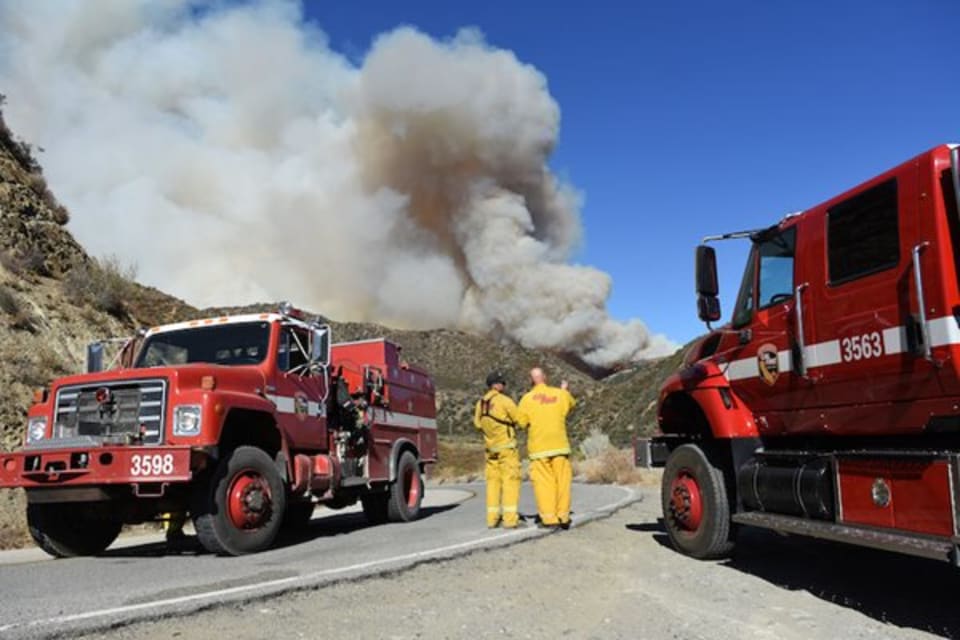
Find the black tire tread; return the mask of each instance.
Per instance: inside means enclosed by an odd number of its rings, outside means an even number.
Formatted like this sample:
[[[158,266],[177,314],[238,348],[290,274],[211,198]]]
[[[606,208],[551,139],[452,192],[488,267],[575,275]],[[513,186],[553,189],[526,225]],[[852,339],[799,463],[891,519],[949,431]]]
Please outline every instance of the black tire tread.
[[[661,498],[665,527],[674,547],[686,554],[696,558],[705,560],[729,557],[735,546],[735,530],[732,525],[730,506],[725,478],[721,469],[711,462],[707,454],[697,445],[685,444],[674,450],[668,459],[664,471],[661,492]],[[700,529],[695,536],[679,535],[672,525],[669,514],[670,488],[673,478],[681,468],[689,468],[693,473],[700,488],[703,505],[703,518]]]
[[[263,450],[256,446],[243,445],[236,448],[223,457],[212,472],[206,475],[198,484],[194,492],[191,511],[198,540],[204,549],[218,555],[240,555],[266,549],[272,544],[283,523],[286,510],[286,489],[272,458]],[[233,544],[228,538],[230,524],[226,532],[218,530],[225,527],[220,521],[227,518],[223,508],[217,503],[222,484],[227,482],[233,467],[242,467],[251,465],[257,466],[273,487],[274,514],[269,523],[270,527],[260,544],[243,546]]]
[[[28,504],[27,515],[29,533],[38,547],[51,556],[61,558],[96,555],[107,549],[117,538],[123,525],[119,520],[92,517],[83,509],[84,505],[79,504]]]
[[[387,519],[391,522],[408,522],[418,519],[420,512],[420,503],[414,508],[409,507],[402,480],[406,467],[410,465],[414,466],[416,474],[420,474],[417,458],[411,451],[405,451],[398,457],[396,477],[390,486],[387,501]],[[420,477],[420,499],[422,503],[423,491],[422,477]]]
[[[361,501],[364,515],[370,524],[377,525],[383,524],[389,521],[388,504],[390,497],[390,492],[379,492],[365,495],[361,497]]]

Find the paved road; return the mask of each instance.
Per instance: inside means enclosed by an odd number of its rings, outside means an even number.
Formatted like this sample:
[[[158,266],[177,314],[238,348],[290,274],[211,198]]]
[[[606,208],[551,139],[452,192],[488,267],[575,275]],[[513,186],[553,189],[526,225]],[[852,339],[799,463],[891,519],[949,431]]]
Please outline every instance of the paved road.
[[[0,553],[0,634],[5,640],[75,634],[123,622],[188,612],[227,602],[235,602],[348,579],[394,571],[433,559],[451,557],[481,548],[508,545],[545,534],[534,527],[511,531],[485,529],[482,484],[427,489],[423,518],[413,523],[369,526],[357,510],[333,512],[318,509],[308,530],[299,535],[282,537],[276,549],[250,556],[223,558],[191,551],[171,555],[158,537],[121,540],[100,557],[50,561],[34,550]],[[639,494],[626,488],[597,485],[574,485],[575,526],[638,499]],[[524,487],[520,513],[531,516],[535,512],[530,486]]]

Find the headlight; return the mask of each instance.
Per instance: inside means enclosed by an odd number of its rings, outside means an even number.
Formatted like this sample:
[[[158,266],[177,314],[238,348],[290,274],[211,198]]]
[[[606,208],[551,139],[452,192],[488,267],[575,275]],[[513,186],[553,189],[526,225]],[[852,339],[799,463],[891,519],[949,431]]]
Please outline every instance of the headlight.
[[[176,407],[174,411],[174,419],[173,432],[175,436],[195,436],[199,434],[201,430],[201,405],[182,405]]]
[[[47,423],[47,417],[45,416],[30,417],[28,421],[27,438],[27,444],[32,444],[44,439],[46,435]]]

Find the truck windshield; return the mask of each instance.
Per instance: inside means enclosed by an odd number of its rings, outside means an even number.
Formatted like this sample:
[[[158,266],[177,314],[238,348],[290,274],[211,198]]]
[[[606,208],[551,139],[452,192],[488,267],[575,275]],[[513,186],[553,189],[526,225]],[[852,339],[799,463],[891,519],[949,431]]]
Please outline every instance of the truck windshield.
[[[756,308],[762,309],[792,299],[793,283],[794,256],[796,240],[796,228],[792,227],[756,243],[749,255],[731,323],[734,328],[742,327],[750,322]],[[758,285],[760,291],[755,291]]]
[[[146,338],[137,358],[136,368],[180,365],[192,363],[209,363],[223,365],[261,364],[267,354],[269,335],[269,322],[251,322],[198,327],[159,333]]]

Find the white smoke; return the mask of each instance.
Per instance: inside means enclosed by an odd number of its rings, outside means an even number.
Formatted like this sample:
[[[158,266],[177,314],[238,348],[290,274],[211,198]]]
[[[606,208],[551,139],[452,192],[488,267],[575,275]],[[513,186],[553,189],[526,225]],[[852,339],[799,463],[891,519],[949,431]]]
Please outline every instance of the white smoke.
[[[478,32],[465,29],[449,41],[438,41],[407,27],[379,37],[359,67],[329,48],[324,34],[304,21],[298,3],[266,1],[229,6],[219,2],[103,0],[70,2],[6,2],[0,5],[0,91],[8,95],[7,117],[14,131],[45,149],[42,160],[51,187],[72,212],[71,230],[93,254],[115,254],[138,266],[141,279],[202,306],[289,299],[338,319],[374,321],[413,328],[458,327],[513,339],[526,346],[574,351],[596,366],[662,355],[674,347],[662,336],[651,337],[640,322],[617,323],[605,309],[611,283],[606,273],[566,263],[580,238],[579,194],[552,174],[546,163],[559,135],[559,110],[541,73],[506,51],[489,47]]]

